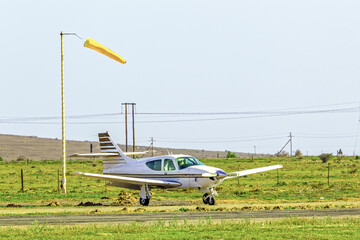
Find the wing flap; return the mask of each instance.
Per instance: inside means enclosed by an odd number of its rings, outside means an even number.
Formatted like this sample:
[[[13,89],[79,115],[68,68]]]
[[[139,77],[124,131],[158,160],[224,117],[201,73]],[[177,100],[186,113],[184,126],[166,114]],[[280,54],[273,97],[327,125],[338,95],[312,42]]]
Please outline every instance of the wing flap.
[[[230,173],[227,175],[230,175],[224,178],[225,179],[236,178],[242,176],[258,173],[273,170],[283,168],[283,166],[281,165],[273,165],[271,166],[270,166],[258,168],[246,170],[235,172]]]
[[[80,172],[76,172],[71,174],[74,175],[93,178],[111,181],[114,182],[118,182],[132,184],[142,186],[140,185],[148,184],[149,186],[168,187],[174,187],[181,186],[181,183],[174,181],[157,180],[153,179],[137,178],[120,176],[112,175],[97,174]]]

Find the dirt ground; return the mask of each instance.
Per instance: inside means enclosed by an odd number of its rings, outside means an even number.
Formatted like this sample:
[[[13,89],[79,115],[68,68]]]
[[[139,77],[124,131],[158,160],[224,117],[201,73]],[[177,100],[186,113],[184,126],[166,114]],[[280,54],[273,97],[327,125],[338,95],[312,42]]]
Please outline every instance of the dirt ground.
[[[333,202],[332,201],[307,203],[285,203],[251,204],[245,204],[231,203],[224,201],[218,203],[212,206],[206,205],[199,201],[195,202],[185,201],[180,201],[166,200],[164,201],[152,201],[149,206],[144,207],[138,203],[131,206],[113,206],[108,203],[102,203],[102,206],[89,206],[85,207],[81,206],[76,206],[80,203],[73,203],[70,205],[65,205],[61,203],[62,206],[57,206],[49,207],[48,204],[31,205],[25,204],[19,204],[23,207],[7,207],[3,204],[0,208],[0,215],[15,215],[38,214],[88,214],[96,211],[104,214],[118,212],[118,213],[135,212],[139,209],[144,209],[144,211],[153,212],[167,212],[182,211],[179,209],[189,209],[186,211],[197,211],[197,208],[203,208],[207,211],[224,211],[232,209],[248,209],[250,212],[253,209],[298,209],[333,208],[341,205],[347,207],[344,209],[359,208],[360,204],[360,201],[349,201],[343,202],[339,201]]]
[[[272,219],[292,217],[360,217],[360,208],[356,208],[354,209],[340,209],[296,210],[281,210],[259,211],[247,211],[225,212],[210,212],[206,211],[200,212],[173,212],[145,213],[101,214],[95,212],[92,214],[70,215],[32,215],[10,216],[0,216],[0,226],[22,226],[31,225],[35,223],[40,224],[64,224],[68,225],[75,224],[112,224],[124,222],[131,222],[135,221],[140,222],[152,222],[161,220],[164,221],[182,220],[199,221],[200,219],[223,220],[256,219]]]
[[[0,156],[5,160],[15,160],[21,156],[31,160],[60,160],[62,155],[61,139],[40,138],[36,136],[28,136],[8,135],[0,134]],[[204,150],[160,148],[158,147],[154,147],[154,155],[165,155],[169,152],[176,154],[188,154],[200,158],[221,158],[226,156],[228,152],[222,151],[210,151]],[[100,152],[98,142],[84,141],[77,141],[67,140],[67,154],[69,155],[73,153],[90,153],[90,144],[93,144],[93,152]],[[236,152],[235,154],[239,157],[251,157],[253,154]],[[149,150],[147,146],[137,146],[135,151],[142,151]],[[123,145],[119,145],[124,152],[125,146]],[[264,155],[257,154],[256,157],[260,157]],[[151,156],[150,152],[146,155],[146,157]],[[132,150],[132,145],[128,147]]]

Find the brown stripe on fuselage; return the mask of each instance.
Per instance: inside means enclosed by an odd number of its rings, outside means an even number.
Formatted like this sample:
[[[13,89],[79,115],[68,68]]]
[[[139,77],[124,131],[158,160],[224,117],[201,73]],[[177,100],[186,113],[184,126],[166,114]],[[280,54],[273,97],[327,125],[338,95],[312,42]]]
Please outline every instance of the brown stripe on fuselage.
[[[114,158],[124,159],[119,155],[115,155],[117,156],[102,156],[102,158],[107,159],[116,159]]]
[[[204,177],[200,174],[125,174],[107,173],[103,173],[107,175],[112,175],[128,177],[139,178],[211,178],[209,177]]]

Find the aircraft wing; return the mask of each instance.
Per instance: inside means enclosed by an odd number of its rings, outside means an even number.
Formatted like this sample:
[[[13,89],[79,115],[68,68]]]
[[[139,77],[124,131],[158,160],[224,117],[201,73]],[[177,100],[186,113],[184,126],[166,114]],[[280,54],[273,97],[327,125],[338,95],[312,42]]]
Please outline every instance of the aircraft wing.
[[[85,157],[83,158],[92,157],[102,157],[115,156],[119,156],[119,154],[115,153],[91,153],[85,154],[75,153],[68,156],[69,157]],[[124,153],[126,156],[131,155],[143,155],[147,153],[147,151],[143,151],[145,152],[124,152]]]
[[[167,187],[176,187],[181,185],[181,183],[174,181],[156,180],[154,179],[138,178],[121,176],[113,175],[97,174],[80,172],[76,172],[71,174],[86,177],[94,178],[116,182],[131,184],[140,186],[146,184],[150,186]]]
[[[228,176],[223,179],[226,179],[236,178],[238,177],[252,174],[257,173],[263,172],[271,170],[279,169],[283,167],[282,165],[274,165],[270,166],[258,168],[246,170],[236,172],[228,173]]]

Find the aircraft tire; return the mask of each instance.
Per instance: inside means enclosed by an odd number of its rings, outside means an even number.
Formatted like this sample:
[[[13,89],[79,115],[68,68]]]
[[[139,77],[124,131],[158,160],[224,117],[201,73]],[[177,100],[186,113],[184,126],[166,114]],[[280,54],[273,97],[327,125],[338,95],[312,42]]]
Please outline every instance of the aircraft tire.
[[[205,193],[202,198],[204,204],[208,204],[208,195],[210,194],[206,193]]]
[[[140,198],[140,204],[144,206],[148,206],[149,204],[150,199],[148,198]]]
[[[208,199],[208,204],[211,205],[215,205],[215,198],[212,196],[211,195]]]

